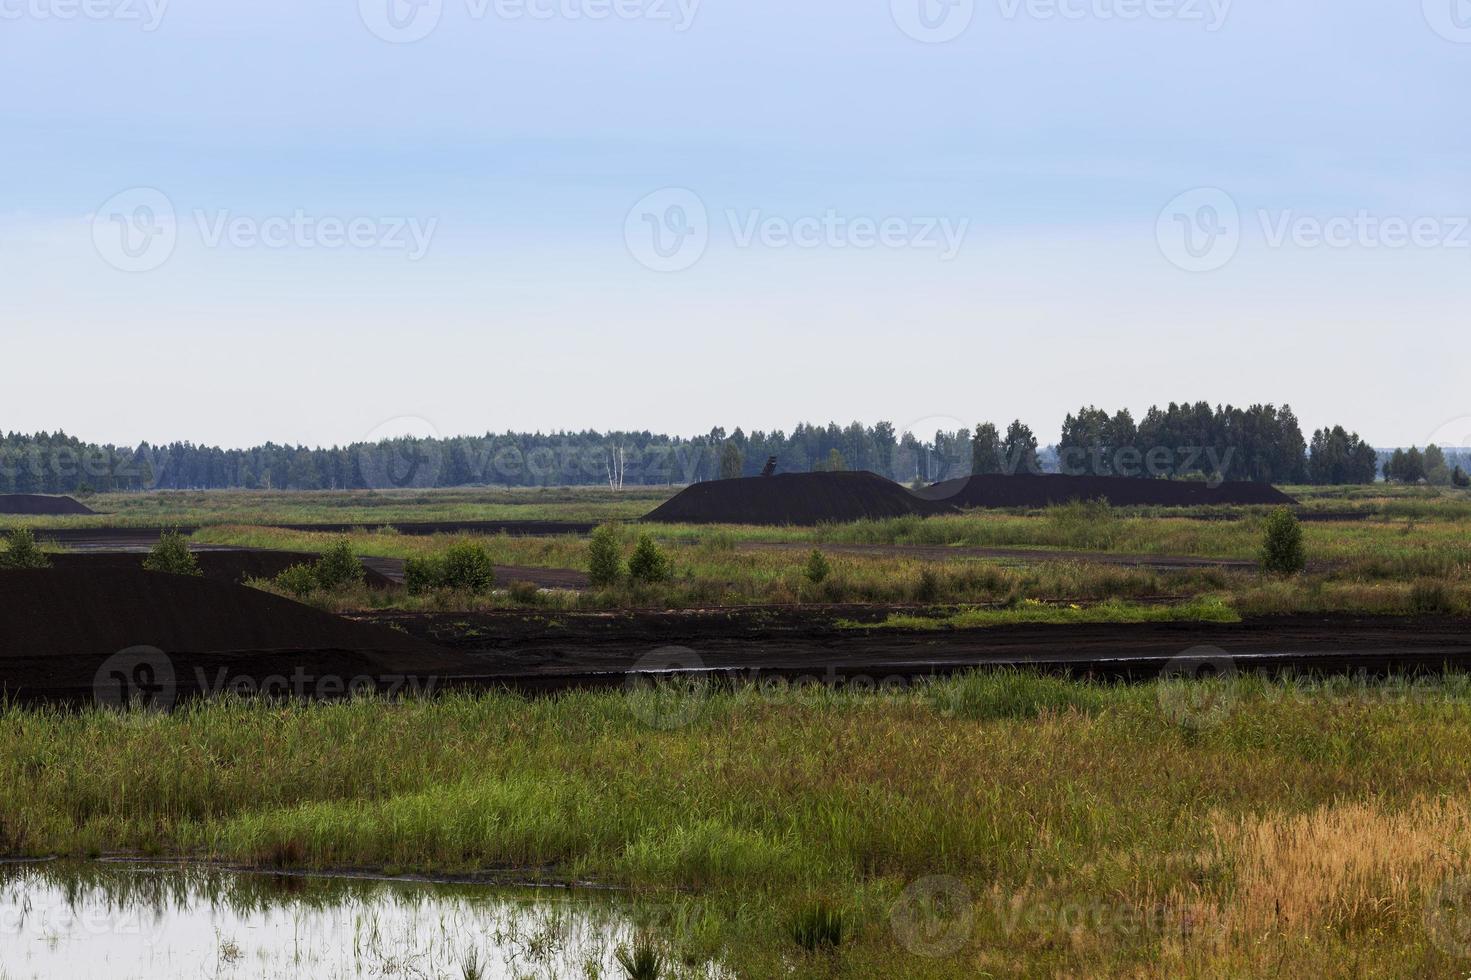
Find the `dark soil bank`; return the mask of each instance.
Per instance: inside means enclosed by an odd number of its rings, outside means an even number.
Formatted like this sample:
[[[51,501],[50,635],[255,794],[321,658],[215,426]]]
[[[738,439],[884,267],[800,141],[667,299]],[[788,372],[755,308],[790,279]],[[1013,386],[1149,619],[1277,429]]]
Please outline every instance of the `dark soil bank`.
[[[239,584],[246,578],[273,578],[290,566],[314,562],[318,554],[265,550],[207,550],[194,553],[204,578],[228,584]],[[94,552],[90,553],[63,553],[49,556],[56,569],[71,569],[83,571],[118,570],[141,571],[145,554],[133,552]],[[366,572],[365,583],[370,588],[380,589],[392,587],[395,583],[381,572],[369,567]]]
[[[870,472],[842,472],[838,473],[801,473],[703,482],[692,485],[644,517],[646,521],[669,523],[719,523],[765,525],[811,525],[939,512],[950,508],[920,499],[896,483]]]
[[[35,516],[93,515],[97,513],[69,496],[58,496],[23,494],[0,495],[0,514]]]
[[[918,491],[916,496],[931,502],[952,504],[962,508],[987,507],[1042,507],[1076,500],[1085,501],[1104,499],[1115,506],[1289,505],[1296,504],[1295,500],[1268,484],[1249,482],[1224,482],[1211,488],[1205,482],[1139,478],[1024,474],[1020,475],[981,475],[946,481]]]
[[[117,655],[138,647],[155,648],[163,654],[135,653],[120,669],[124,684],[133,680],[141,656],[150,686],[167,680],[169,697],[216,689],[226,683],[246,694],[285,678],[297,677],[299,690],[278,691],[308,697],[341,695],[338,686],[363,677],[383,691],[407,677],[440,679],[477,671],[475,661],[392,629],[350,621],[259,591],[203,579],[120,569],[50,569],[0,572],[0,686],[8,695],[90,701],[98,690],[112,691],[108,677],[118,672]]]
[[[552,630],[546,616],[511,610],[469,614],[385,613],[364,617],[398,626],[441,645],[480,654],[489,687],[497,677],[510,686],[531,690],[625,685],[628,671],[684,670],[734,674],[745,681],[799,677],[870,682],[940,676],[975,668],[1024,668],[1096,677],[1149,678],[1168,667],[1184,677],[1213,672],[1385,673],[1399,671],[1434,672],[1471,665],[1471,641],[1465,619],[1373,617],[1346,615],[1268,617],[1235,624],[1202,623],[1026,625],[960,630],[845,629],[834,626],[834,619],[881,620],[888,610],[880,607],[768,607],[696,612],[633,611],[609,614],[558,613]]]

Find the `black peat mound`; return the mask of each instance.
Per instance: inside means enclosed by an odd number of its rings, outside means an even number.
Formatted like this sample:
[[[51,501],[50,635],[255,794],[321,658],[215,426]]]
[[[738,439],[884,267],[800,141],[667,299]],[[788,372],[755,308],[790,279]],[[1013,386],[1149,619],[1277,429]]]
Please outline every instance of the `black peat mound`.
[[[887,518],[949,510],[949,506],[920,499],[894,482],[870,472],[841,472],[833,473],[799,473],[695,483],[644,517],[644,521],[664,523],[782,525],[809,525],[847,522],[868,518]]]
[[[50,516],[93,515],[97,513],[69,496],[58,496],[27,494],[0,495],[0,514],[32,516]]]
[[[1203,482],[1139,478],[1026,474],[1022,475],[979,475],[942,482],[916,492],[915,496],[929,501],[948,503],[961,508],[1042,507],[1076,500],[1085,501],[1105,499],[1113,506],[1290,505],[1297,503],[1295,499],[1267,484],[1250,482],[1224,482],[1213,487]]]
[[[315,562],[321,556],[311,553],[264,550],[206,550],[193,553],[204,578],[228,584],[240,584],[247,578],[272,579],[290,566]],[[92,571],[105,569],[141,571],[145,554],[134,552],[75,552],[49,555],[53,568]],[[370,588],[383,589],[394,587],[396,583],[376,569],[366,568],[365,584]]]
[[[54,569],[0,571],[0,686],[7,695],[91,701],[107,665],[123,652],[150,646],[168,656],[152,666],[149,676],[172,675],[171,693],[186,694],[231,689],[250,694],[295,677],[294,688],[273,690],[308,697],[343,695],[343,687],[359,679],[379,690],[390,690],[412,677],[419,691],[439,680],[478,672],[473,660],[391,629],[353,622],[264,592],[204,579],[120,569]]]

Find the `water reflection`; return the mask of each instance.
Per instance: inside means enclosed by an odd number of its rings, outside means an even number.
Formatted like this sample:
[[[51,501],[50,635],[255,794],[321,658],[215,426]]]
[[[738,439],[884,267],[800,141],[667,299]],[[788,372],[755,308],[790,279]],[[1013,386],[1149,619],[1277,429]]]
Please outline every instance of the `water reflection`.
[[[46,863],[0,866],[0,965],[5,979],[74,977],[98,980],[216,977],[464,977],[467,965],[478,964],[483,977],[622,977],[614,957],[618,945],[634,939],[633,920],[615,896],[555,889],[510,889],[463,885],[240,873],[194,867]]]

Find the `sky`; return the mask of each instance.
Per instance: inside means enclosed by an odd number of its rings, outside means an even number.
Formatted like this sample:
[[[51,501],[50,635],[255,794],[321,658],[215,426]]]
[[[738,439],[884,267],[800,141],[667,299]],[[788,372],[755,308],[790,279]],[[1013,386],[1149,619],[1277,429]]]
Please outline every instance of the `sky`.
[[[1172,401],[1291,404],[1306,429],[1341,423],[1378,445],[1471,444],[1467,314],[1471,263],[1471,0],[810,0],[0,0],[0,391],[0,430],[64,430],[91,441],[338,444],[390,435],[596,428],[699,434],[714,427],[789,430],[798,421],[888,421],[921,434],[1020,417],[1052,442],[1065,414],[1087,404],[1135,412]]]

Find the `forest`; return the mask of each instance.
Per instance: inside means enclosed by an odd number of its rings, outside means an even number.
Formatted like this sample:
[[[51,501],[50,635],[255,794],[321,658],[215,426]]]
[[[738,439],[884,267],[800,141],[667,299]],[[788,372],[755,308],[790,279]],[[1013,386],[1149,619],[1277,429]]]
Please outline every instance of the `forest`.
[[[73,493],[179,489],[400,489],[472,486],[651,486],[755,475],[774,457],[777,473],[830,469],[869,470],[907,484],[927,483],[975,473],[1050,472],[1185,479],[1245,480],[1292,484],[1370,483],[1382,476],[1403,482],[1461,483],[1463,459],[1436,448],[1402,450],[1394,457],[1339,426],[1321,429],[1306,440],[1290,406],[1256,405],[1240,408],[1196,402],[1151,407],[1137,423],[1127,408],[1111,412],[1090,406],[1066,417],[1056,443],[1042,446],[1029,426],[1017,419],[1002,429],[988,421],[971,430],[938,431],[928,436],[897,432],[892,423],[799,424],[789,432],[715,428],[705,435],[686,437],[642,431],[505,433],[437,439],[403,438],[322,448],[269,443],[246,449],[227,449],[184,442],[129,447],[85,442],[64,432],[0,436],[0,493]]]

